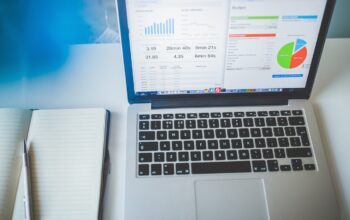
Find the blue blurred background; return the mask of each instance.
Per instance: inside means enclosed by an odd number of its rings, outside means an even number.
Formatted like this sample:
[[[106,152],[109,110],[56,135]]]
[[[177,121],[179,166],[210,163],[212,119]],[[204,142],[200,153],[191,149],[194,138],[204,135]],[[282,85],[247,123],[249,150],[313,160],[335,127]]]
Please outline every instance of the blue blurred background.
[[[26,78],[34,78],[52,71],[61,67],[69,55],[69,45],[74,44],[105,43],[115,43],[119,41],[115,0],[4,0],[0,0],[0,84],[15,80],[20,80]],[[328,37],[350,37],[350,0],[338,0],[329,32]]]

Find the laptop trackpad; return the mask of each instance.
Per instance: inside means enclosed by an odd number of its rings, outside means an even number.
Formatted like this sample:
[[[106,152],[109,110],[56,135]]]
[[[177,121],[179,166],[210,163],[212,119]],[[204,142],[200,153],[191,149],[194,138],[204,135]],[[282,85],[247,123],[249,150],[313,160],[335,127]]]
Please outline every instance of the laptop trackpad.
[[[196,201],[197,215],[197,220],[230,220],[234,219],[245,220],[261,220],[268,219],[268,214],[266,202],[264,185],[262,179],[250,179],[248,180],[230,180],[210,181],[212,180],[204,181],[197,181],[195,184]]]

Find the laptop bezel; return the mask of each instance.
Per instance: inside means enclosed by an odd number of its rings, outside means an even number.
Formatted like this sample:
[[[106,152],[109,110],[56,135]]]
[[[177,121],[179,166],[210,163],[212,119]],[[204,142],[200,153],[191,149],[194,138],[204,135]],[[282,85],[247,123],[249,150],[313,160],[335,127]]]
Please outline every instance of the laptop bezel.
[[[117,0],[119,25],[125,74],[127,91],[128,101],[130,104],[137,103],[151,103],[155,101],[164,100],[171,102],[171,100],[191,99],[195,99],[196,101],[208,103],[217,101],[218,98],[223,101],[227,99],[248,100],[254,102],[254,100],[262,99],[271,100],[277,99],[281,100],[296,99],[307,99],[311,96],[312,89],[321,57],[321,56],[325,42],[336,0],[327,0],[327,1],[317,40],[314,53],[312,60],[308,77],[305,88],[292,89],[293,91],[258,93],[229,93],[231,94],[223,93],[190,94],[182,95],[146,95],[144,96],[136,95],[134,88],[134,84],[129,34],[127,14],[126,0]]]

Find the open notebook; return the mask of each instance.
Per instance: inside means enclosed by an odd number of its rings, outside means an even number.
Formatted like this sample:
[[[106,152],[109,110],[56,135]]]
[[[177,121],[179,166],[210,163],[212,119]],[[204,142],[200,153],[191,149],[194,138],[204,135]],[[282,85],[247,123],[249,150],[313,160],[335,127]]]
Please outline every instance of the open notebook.
[[[0,219],[5,220],[9,219],[20,220],[24,219],[23,194],[23,182],[21,172],[23,139],[26,139],[29,150],[34,217],[35,220],[74,219],[99,219],[102,213],[101,204],[104,187],[107,150],[106,144],[108,129],[108,112],[103,109],[78,109],[56,110],[38,110],[0,109]]]

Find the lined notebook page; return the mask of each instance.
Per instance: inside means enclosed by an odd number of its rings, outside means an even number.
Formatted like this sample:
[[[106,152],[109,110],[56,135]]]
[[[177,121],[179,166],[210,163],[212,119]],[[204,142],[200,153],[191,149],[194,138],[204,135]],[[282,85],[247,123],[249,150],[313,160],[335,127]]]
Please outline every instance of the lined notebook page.
[[[32,111],[28,110],[14,109],[0,109],[0,220],[7,220],[11,219],[18,184],[22,161],[23,144],[23,140],[26,139],[30,121]]]
[[[79,109],[77,110],[42,110],[34,111],[28,137],[28,141],[30,148],[29,153],[30,157],[32,190],[35,220],[71,220],[75,219],[94,220],[98,218],[99,201],[101,186],[101,180],[104,152],[106,115],[106,111],[102,109]]]

